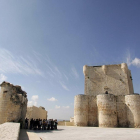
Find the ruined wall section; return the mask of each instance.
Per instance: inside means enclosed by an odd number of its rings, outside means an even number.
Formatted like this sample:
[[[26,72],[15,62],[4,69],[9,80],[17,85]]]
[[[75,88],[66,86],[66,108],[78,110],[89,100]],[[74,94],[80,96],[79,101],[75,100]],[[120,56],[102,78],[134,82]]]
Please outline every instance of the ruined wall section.
[[[116,102],[116,97],[114,95],[110,94],[99,94],[101,95],[97,95],[97,99],[98,113],[99,127],[117,127],[117,117]]]
[[[83,68],[83,72],[85,76],[85,95],[96,95],[101,94],[106,92],[104,91],[107,91],[112,94],[117,95],[124,95],[133,94],[133,87],[131,78],[131,74],[127,67],[128,66],[124,63],[116,65],[112,65],[94,66],[86,66],[86,64]]]
[[[88,102],[88,126],[94,126],[94,127],[98,126],[98,116],[97,101],[97,97],[92,95],[93,96],[87,96],[89,97]]]
[[[88,124],[88,104],[89,106],[88,101],[89,97],[86,95],[81,95],[83,94],[75,96],[74,103],[74,122],[76,126],[87,126]]]
[[[21,118],[24,123],[25,113],[26,115],[27,103],[27,94],[26,92],[22,90],[20,86],[15,86],[9,83],[5,82],[4,81],[1,85],[0,100],[0,124],[4,123],[5,122],[18,122]]]
[[[31,107],[27,107],[27,109],[26,118],[30,119],[34,118],[32,119],[40,119],[38,118],[43,119],[47,119],[47,112],[44,107],[39,107],[33,106]]]

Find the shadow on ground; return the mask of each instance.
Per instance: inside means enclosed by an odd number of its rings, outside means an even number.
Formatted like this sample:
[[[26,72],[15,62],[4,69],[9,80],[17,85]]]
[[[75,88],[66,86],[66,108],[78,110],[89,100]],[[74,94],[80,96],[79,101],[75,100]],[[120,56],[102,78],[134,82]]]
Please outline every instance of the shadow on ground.
[[[28,134],[27,133],[25,129],[20,129],[19,140],[29,140]]]
[[[29,132],[40,133],[53,133],[55,131],[63,131],[65,129],[59,129],[55,130],[28,130]]]

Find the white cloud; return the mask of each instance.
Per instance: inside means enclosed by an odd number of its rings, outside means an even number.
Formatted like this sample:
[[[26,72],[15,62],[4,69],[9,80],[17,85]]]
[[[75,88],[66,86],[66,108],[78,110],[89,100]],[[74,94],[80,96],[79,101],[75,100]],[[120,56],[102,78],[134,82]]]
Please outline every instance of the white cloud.
[[[132,66],[140,67],[140,59],[135,57],[133,60],[132,60],[130,56],[127,57],[127,62],[128,66],[134,65]]]
[[[28,101],[28,106],[37,106],[37,102],[39,97],[37,96],[39,95],[34,95],[31,97],[31,101]]]
[[[0,72],[3,73],[19,73],[25,75],[31,74],[35,75],[39,75],[43,76],[43,72],[37,67],[36,63],[32,58],[28,57],[24,58],[23,56],[19,56],[15,55],[17,56],[14,55],[9,51],[5,49],[0,49]]]
[[[0,83],[2,83],[2,82],[7,80],[7,78],[4,74],[0,74]]]
[[[63,89],[67,90],[68,92],[69,90],[66,85],[65,85],[61,82],[59,80],[59,82]]]
[[[53,96],[52,98],[46,100],[51,101],[57,101],[57,98],[56,100]]]
[[[131,64],[135,66],[140,67],[140,59],[138,58],[134,58],[136,59],[132,60]]]
[[[58,109],[61,107],[56,105],[55,108]]]
[[[33,95],[31,99],[34,101],[38,100],[38,95]]]
[[[63,108],[67,109],[71,108],[68,106],[63,106]]]
[[[72,67],[72,70],[71,68],[73,75],[77,78],[79,78],[79,75],[75,68],[76,67]]]

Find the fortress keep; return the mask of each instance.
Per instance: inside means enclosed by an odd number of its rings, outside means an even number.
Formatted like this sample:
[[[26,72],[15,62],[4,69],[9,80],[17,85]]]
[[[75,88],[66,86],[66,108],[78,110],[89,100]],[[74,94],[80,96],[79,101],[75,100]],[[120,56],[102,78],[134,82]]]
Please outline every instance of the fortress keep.
[[[76,126],[89,126],[110,127],[140,127],[140,95],[138,94],[134,94],[132,79],[131,73],[127,66],[127,64],[123,63],[122,64],[114,65],[93,66],[89,66],[85,65],[83,68],[83,72],[85,77],[85,91],[84,95],[79,95],[75,96],[74,105],[74,122]]]

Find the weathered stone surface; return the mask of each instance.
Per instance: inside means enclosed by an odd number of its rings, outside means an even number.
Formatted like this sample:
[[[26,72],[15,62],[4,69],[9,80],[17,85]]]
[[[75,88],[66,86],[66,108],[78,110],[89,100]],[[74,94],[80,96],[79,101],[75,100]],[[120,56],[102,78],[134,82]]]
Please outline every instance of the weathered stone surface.
[[[78,126],[87,126],[88,122],[88,96],[86,95],[79,95],[75,96],[74,113],[74,117],[75,125]]]
[[[117,95],[126,95],[131,94],[135,91],[133,91],[132,78],[130,70],[128,69],[126,64],[124,63],[116,65],[112,65],[94,66],[84,66],[83,69],[85,77],[85,94],[88,95],[96,95],[101,94],[106,92],[104,91],[107,91],[112,94]]]
[[[15,123],[7,122],[8,123],[1,124],[0,127],[0,140],[18,140],[19,136],[20,128],[20,124],[19,123]]]
[[[140,95],[127,95],[126,97],[125,95],[125,100],[127,108],[127,112],[128,126],[131,127],[140,128]]]
[[[98,126],[98,114],[97,101],[97,97],[92,95],[93,96],[87,96],[89,97],[88,102],[88,126]]]
[[[34,119],[40,119],[38,118],[43,119],[47,119],[47,112],[44,107],[39,107],[39,108],[35,106],[31,106],[33,107],[27,107],[26,119],[27,117],[29,120],[33,118]]]
[[[23,122],[24,124],[24,119],[26,114],[27,106],[27,94],[26,92],[22,90],[20,86],[14,86],[14,85],[7,82],[3,82],[0,86],[1,86],[0,99],[0,124],[4,123],[5,122],[18,122],[19,120]]]
[[[116,97],[114,95],[108,94],[101,94],[97,96],[97,101],[98,111],[98,115],[99,127],[117,127],[117,118],[116,103]]]
[[[85,77],[85,94],[83,95],[79,95],[75,96],[74,107],[74,121],[75,125],[80,126],[90,126],[111,127],[140,127],[140,95],[134,94],[133,87],[131,72],[130,71],[125,63],[121,63],[123,64],[113,65],[93,66],[89,66],[85,65],[83,68],[83,72]]]

